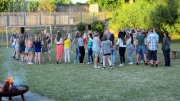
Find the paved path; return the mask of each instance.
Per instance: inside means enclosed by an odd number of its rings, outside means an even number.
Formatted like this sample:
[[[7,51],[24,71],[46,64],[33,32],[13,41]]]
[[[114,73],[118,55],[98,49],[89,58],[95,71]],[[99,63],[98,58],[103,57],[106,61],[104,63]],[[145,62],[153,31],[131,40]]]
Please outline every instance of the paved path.
[[[32,93],[28,91],[28,92],[24,94],[25,100],[28,101],[55,101],[47,98],[34,93]],[[16,101],[22,101],[22,100],[21,96],[15,96],[11,98],[13,99],[11,100]],[[2,100],[0,101],[9,101],[8,98],[9,97],[2,97]],[[3,84],[1,83],[0,83],[1,86]]]

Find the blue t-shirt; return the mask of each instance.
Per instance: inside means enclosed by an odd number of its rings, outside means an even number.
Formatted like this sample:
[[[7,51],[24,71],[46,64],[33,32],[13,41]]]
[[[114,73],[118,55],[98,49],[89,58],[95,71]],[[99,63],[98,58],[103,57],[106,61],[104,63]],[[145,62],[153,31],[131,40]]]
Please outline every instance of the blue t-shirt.
[[[41,41],[37,41],[37,42],[34,41],[33,43],[35,47],[35,52],[41,52]]]

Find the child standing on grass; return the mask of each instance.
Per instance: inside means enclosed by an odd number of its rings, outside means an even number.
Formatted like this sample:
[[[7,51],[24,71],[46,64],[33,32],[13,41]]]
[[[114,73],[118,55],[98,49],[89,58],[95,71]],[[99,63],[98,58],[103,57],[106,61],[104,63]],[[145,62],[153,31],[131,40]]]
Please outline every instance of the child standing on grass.
[[[93,63],[93,54],[92,56],[93,52],[92,50],[93,40],[92,33],[91,33],[87,36],[89,37],[88,42],[88,63],[87,64]],[[90,61],[90,57],[92,61],[91,63]]]
[[[48,48],[48,41],[46,37],[44,37],[42,41],[42,64],[44,64],[44,55],[47,54],[50,62],[50,64],[52,64],[51,55],[50,57],[50,52],[47,51],[49,51]]]
[[[130,62],[128,63],[130,64],[134,64],[132,56],[133,50],[134,52],[134,47],[133,42],[134,44],[133,34],[131,32],[128,36],[128,38],[126,42],[128,51],[128,58]]]
[[[77,42],[79,49],[80,55],[79,62],[82,63],[83,63],[83,62],[85,55],[85,50],[84,46],[85,44],[83,38],[83,34],[80,34],[80,37],[78,39],[78,44]]]
[[[35,64],[40,64],[40,60],[41,46],[41,42],[40,37],[36,36],[35,37],[35,41],[33,41],[34,46],[35,48],[34,47],[35,57]]]
[[[15,51],[16,55],[15,53],[15,59],[18,60],[19,60],[19,53],[20,49],[19,40],[19,36],[17,36],[15,40]]]
[[[68,63],[66,62],[70,63],[70,53],[71,41],[68,37],[68,35],[65,35],[64,40],[64,50],[65,54],[64,55],[65,63]],[[67,60],[68,58],[68,62]]]
[[[28,64],[34,64],[30,61],[32,61],[33,53],[33,46],[32,37],[30,36],[29,35],[27,44],[28,52]]]
[[[107,36],[105,34],[103,37],[103,41],[101,42],[103,57],[103,69],[105,69],[106,62],[106,58],[108,60],[110,68],[113,69],[110,57],[111,56],[111,52],[112,42],[109,40],[107,40]]]
[[[63,40],[61,36],[61,34],[62,33],[58,32],[56,37],[54,41],[54,42],[56,45],[56,58],[57,64],[60,63],[61,63],[62,57],[62,56],[64,52]]]
[[[79,48],[77,44],[78,43],[79,33],[76,33],[74,39],[72,43],[74,44],[75,49],[76,53],[74,59],[74,64],[79,63]]]

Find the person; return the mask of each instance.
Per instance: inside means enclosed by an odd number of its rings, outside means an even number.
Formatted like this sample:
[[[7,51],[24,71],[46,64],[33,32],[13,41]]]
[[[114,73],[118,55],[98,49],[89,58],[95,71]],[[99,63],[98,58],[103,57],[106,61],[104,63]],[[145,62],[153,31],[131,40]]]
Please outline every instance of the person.
[[[110,38],[108,39],[112,42],[111,53],[111,58],[112,66],[114,66],[116,61],[116,55],[117,45],[115,43],[115,39],[114,34],[111,34]]]
[[[24,58],[25,62],[28,62],[28,45],[27,47],[28,43],[28,37],[26,35],[25,40],[25,47]]]
[[[119,47],[120,63],[119,67],[120,66],[124,66],[125,64],[125,58],[126,44],[125,37],[123,36],[123,32],[119,32],[118,37],[117,44]]]
[[[78,43],[77,44],[79,48],[80,55],[79,60],[79,61],[82,65],[85,55],[85,50],[84,46],[85,44],[83,38],[83,34],[80,34],[80,37],[78,39]]]
[[[41,43],[40,36],[39,38],[36,34],[35,36],[35,40],[33,42],[34,47],[35,57],[34,56],[35,60],[35,64],[40,64],[40,60],[41,48]]]
[[[164,35],[162,45],[162,50],[164,55],[165,61],[165,66],[171,66],[170,61],[171,63],[170,58],[170,49],[171,51],[170,46],[171,38],[169,37],[169,33],[166,31],[164,31]]]
[[[67,39],[68,37],[72,42],[72,34],[69,29],[66,34],[67,35]]]
[[[56,58],[57,64],[60,63],[61,63],[62,57],[62,56],[64,52],[63,40],[60,32],[58,32],[56,37],[55,38],[54,42],[56,45]]]
[[[148,58],[150,61],[151,66],[154,67],[154,62],[156,62],[156,67],[158,67],[157,56],[158,42],[158,40],[155,34],[153,34],[152,30],[149,30],[148,33],[149,34],[147,38],[147,42],[148,52]]]
[[[105,69],[106,61],[107,58],[109,65],[111,69],[113,69],[110,57],[111,56],[111,52],[112,42],[109,40],[107,40],[107,36],[105,34],[103,37],[103,41],[101,42],[103,57],[103,69]]]
[[[19,53],[20,49],[19,40],[19,36],[16,36],[15,45],[15,51],[16,55],[15,53],[15,59],[18,60],[19,60]]]
[[[46,37],[44,37],[41,43],[42,43],[42,64],[44,64],[44,55],[47,54],[50,62],[50,64],[52,64],[51,55],[50,57],[50,52],[48,52],[48,41]]]
[[[108,41],[112,33],[108,30],[110,29],[107,29],[105,34],[105,36],[106,34]]]
[[[76,33],[72,43],[74,44],[75,50],[76,51],[74,59],[74,64],[79,64],[79,56],[80,52],[79,54],[79,48],[77,44],[78,43],[79,33]]]
[[[92,49],[95,56],[94,63],[94,68],[100,68],[100,66],[98,66],[98,60],[100,53],[101,46],[100,48],[101,44],[101,42],[98,36],[99,36],[99,33],[98,32],[94,32],[93,45]]]
[[[10,39],[11,44],[12,42],[13,54],[12,58],[15,58],[15,53],[16,55],[15,50],[15,46],[16,38],[17,34],[15,30],[11,38]]]
[[[88,36],[89,40],[88,38],[88,63],[87,64],[93,63],[93,54],[92,56],[93,52],[92,50],[93,40],[92,34],[91,32]],[[91,63],[90,61],[90,57],[92,61]]]
[[[25,46],[25,42],[24,35],[21,34],[19,39],[20,51],[21,61],[24,62],[25,62],[24,58]]]
[[[50,53],[51,45],[51,39],[52,35],[51,34],[47,32],[46,35],[47,48],[49,53]]]
[[[34,64],[30,61],[32,61],[33,53],[33,46],[32,37],[30,36],[29,35],[27,44],[28,56],[28,64],[31,64],[29,65]]]
[[[137,33],[139,33],[136,37],[136,42],[137,40],[136,47],[136,54],[137,52],[136,61],[136,65],[139,65],[139,60],[141,52],[142,52],[142,53],[144,57],[144,59],[145,65],[149,65],[147,64],[146,53],[145,41],[144,41],[146,36],[145,35],[141,33],[141,29],[137,29]]]
[[[132,56],[133,50],[134,52],[134,47],[133,43],[134,43],[133,35],[134,34],[130,33],[126,36],[128,36],[128,38],[126,42],[127,47],[128,51],[128,55],[127,53],[128,56],[127,56],[130,62],[127,64],[134,64]]]
[[[64,54],[65,52],[64,57],[65,63],[68,63],[66,62],[70,63],[70,52],[71,48],[70,50],[71,45],[71,41],[68,37],[68,35],[65,35],[64,38],[64,43],[63,41],[64,45]],[[67,61],[67,59],[68,59],[68,60]]]
[[[88,49],[88,39],[87,41],[88,37],[88,31],[87,29],[83,35],[83,39],[85,44],[85,52],[88,52],[87,47]]]

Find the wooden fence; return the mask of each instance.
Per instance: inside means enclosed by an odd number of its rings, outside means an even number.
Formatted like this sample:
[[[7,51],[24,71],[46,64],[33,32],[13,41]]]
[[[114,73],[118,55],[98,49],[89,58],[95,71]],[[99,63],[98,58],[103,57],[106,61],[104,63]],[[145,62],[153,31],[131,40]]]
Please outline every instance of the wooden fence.
[[[9,26],[25,26],[42,25],[51,25],[55,26],[68,25],[75,25],[81,22],[88,24],[92,23],[92,22],[97,20],[101,21],[105,21],[106,17],[106,13],[99,13],[101,12],[96,13],[78,12],[54,12],[50,13],[38,12],[8,12],[10,13],[1,12],[0,15],[0,27]]]

